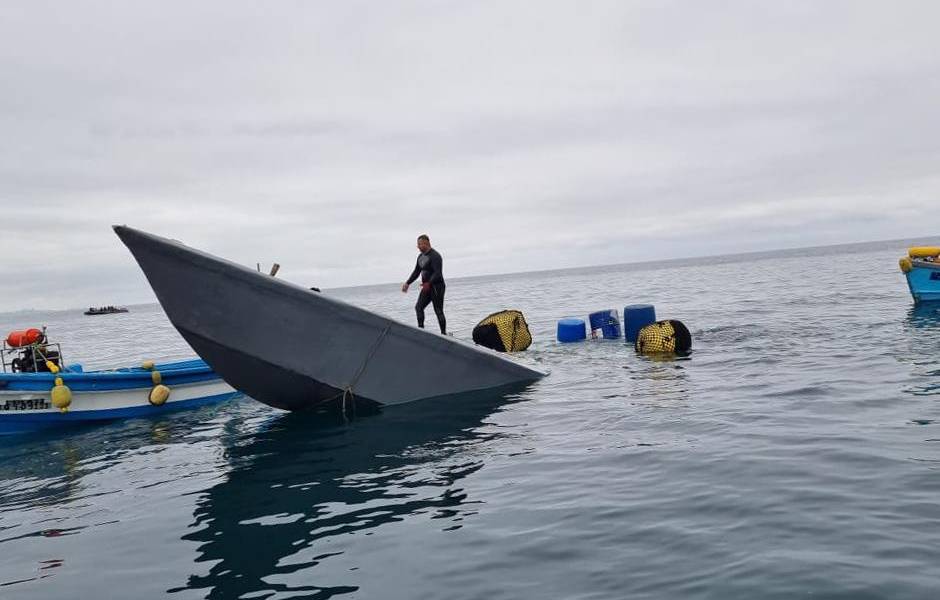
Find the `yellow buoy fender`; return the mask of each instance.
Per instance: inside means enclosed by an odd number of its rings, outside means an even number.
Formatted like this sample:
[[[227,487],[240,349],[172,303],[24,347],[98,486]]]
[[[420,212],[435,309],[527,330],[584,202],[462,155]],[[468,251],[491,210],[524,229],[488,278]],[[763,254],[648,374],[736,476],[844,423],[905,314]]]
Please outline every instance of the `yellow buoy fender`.
[[[55,377],[55,384],[51,391],[51,401],[54,407],[59,408],[62,412],[66,412],[70,406],[72,398],[71,390],[66,386],[64,384],[61,377]]]
[[[155,406],[161,406],[166,402],[170,394],[170,388],[164,385],[158,384],[151,389],[149,396],[149,403]]]
[[[903,257],[899,260],[899,264],[900,270],[904,273],[909,273],[913,267],[911,259],[907,257]]]
[[[155,370],[151,372],[151,378],[154,385],[158,385],[162,383],[162,376],[160,372]]]
[[[141,367],[146,370],[151,370],[153,369],[155,365],[154,361],[150,360],[147,360],[142,362]]]
[[[940,247],[911,247],[909,250],[909,256],[912,258],[919,258],[934,257],[940,255]]]

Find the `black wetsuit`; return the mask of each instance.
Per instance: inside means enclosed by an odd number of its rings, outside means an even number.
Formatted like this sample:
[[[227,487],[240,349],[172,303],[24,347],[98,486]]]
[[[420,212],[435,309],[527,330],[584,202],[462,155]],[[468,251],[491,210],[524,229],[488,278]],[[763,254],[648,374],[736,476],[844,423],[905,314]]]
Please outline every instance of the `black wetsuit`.
[[[423,285],[415,307],[419,327],[424,328],[425,309],[429,303],[433,303],[433,307],[439,323],[441,333],[446,335],[446,320],[443,309],[445,290],[445,284],[442,269],[442,256],[432,248],[425,252],[418,255],[415,268],[407,281],[409,285],[420,275],[423,284],[430,284],[429,289]]]

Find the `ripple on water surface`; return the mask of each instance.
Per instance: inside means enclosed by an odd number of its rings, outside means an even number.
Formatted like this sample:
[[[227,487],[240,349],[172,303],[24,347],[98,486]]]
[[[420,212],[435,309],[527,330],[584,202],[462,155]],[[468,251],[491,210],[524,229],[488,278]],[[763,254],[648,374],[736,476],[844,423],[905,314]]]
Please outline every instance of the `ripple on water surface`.
[[[0,440],[0,598],[112,597],[243,598],[358,597],[383,598],[664,598],[930,598],[940,580],[940,413],[935,396],[940,388],[940,312],[934,307],[913,307],[895,263],[903,244],[666,263],[449,281],[447,314],[458,336],[467,337],[475,321],[500,308],[522,308],[537,340],[524,359],[552,374],[521,391],[397,407],[347,423],[325,416],[281,414],[248,399],[173,415]],[[126,314],[89,318],[77,311],[0,316],[1,329],[44,324],[65,344],[66,358],[91,368],[189,356],[190,351],[156,306],[140,306]],[[695,351],[685,360],[638,358],[626,344],[607,341],[560,346],[553,341],[556,318],[651,301],[661,318],[679,318],[692,329]],[[410,322],[413,298],[381,286],[325,292]]]

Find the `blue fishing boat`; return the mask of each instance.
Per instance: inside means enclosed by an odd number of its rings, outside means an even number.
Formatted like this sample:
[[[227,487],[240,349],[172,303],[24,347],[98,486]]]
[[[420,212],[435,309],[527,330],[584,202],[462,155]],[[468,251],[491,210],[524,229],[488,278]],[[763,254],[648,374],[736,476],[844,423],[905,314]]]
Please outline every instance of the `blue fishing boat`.
[[[912,297],[916,303],[940,300],[940,247],[914,247],[909,249],[908,256],[904,257],[899,260],[900,269],[905,275]]]
[[[59,344],[47,342],[45,330],[29,329],[11,333],[3,342],[0,352],[2,367],[0,374],[0,434],[22,433],[53,427],[113,419],[158,415],[173,410],[195,407],[230,399],[239,393],[226,383],[201,359],[194,359],[163,363],[146,362],[139,366],[107,370],[84,371],[80,364],[65,364]]]

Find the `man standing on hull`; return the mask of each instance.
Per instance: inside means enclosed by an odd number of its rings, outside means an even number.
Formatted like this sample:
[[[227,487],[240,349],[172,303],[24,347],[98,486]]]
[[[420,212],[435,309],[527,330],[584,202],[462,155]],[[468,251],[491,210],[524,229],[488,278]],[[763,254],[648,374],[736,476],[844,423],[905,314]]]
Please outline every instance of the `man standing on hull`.
[[[417,247],[420,253],[417,259],[415,268],[406,282],[401,285],[402,293],[406,293],[411,283],[421,276],[421,291],[415,306],[418,326],[424,329],[425,309],[429,303],[433,303],[433,307],[439,323],[441,333],[446,335],[446,320],[443,309],[445,289],[445,284],[442,269],[442,256],[431,247],[429,238],[425,233],[417,238]]]

